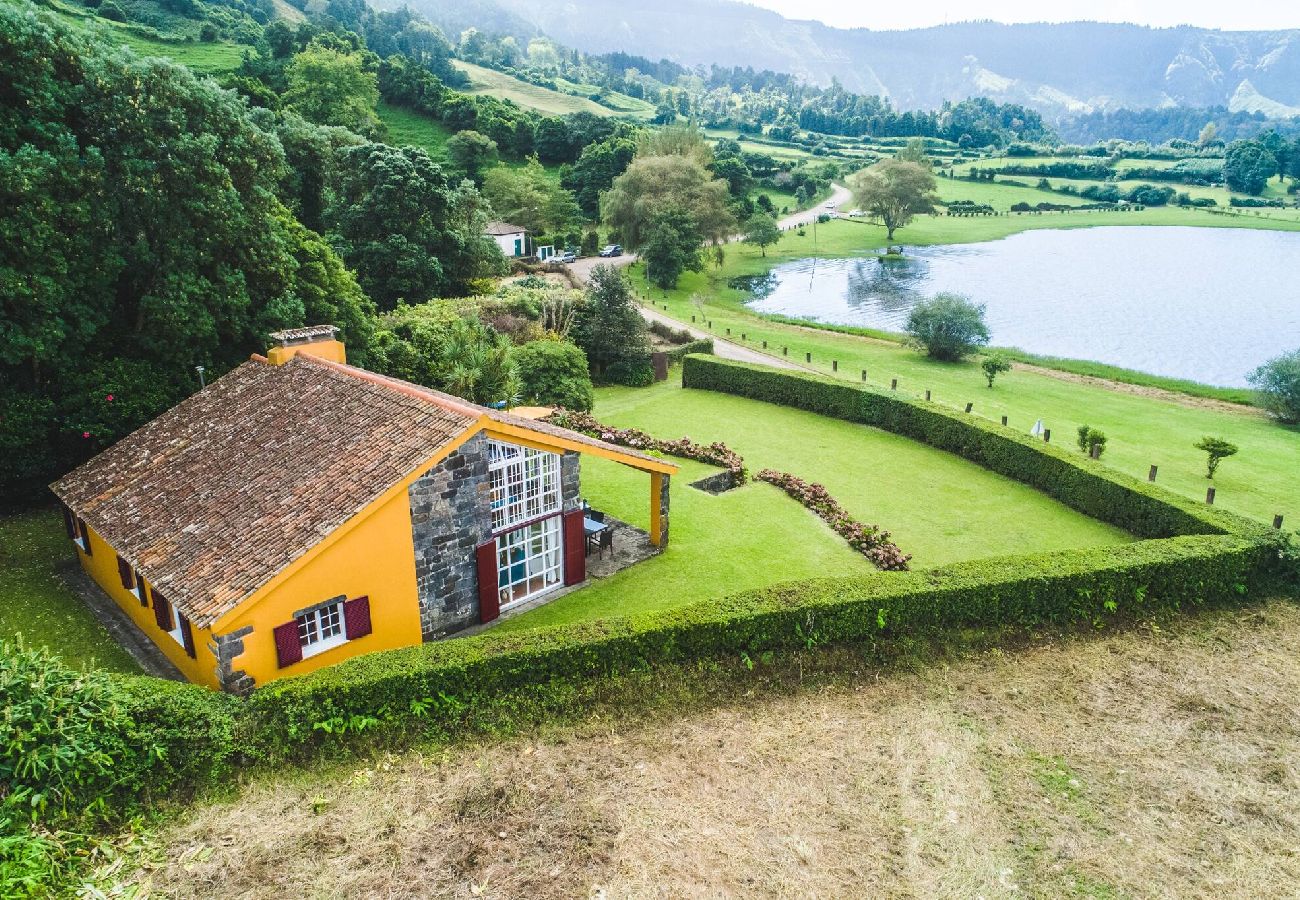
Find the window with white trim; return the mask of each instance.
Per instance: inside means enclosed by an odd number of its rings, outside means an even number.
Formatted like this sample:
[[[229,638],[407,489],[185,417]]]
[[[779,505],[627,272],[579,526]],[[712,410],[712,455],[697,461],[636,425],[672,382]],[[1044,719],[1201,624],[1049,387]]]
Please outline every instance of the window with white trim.
[[[504,610],[561,585],[563,576],[563,556],[562,519],[557,515],[496,536],[500,606]]]
[[[180,646],[184,647],[184,639],[182,631],[180,615],[174,606],[168,603],[166,610],[169,620],[169,627],[165,630]]]
[[[494,533],[561,511],[560,459],[559,454],[492,440],[489,444],[489,470]]]
[[[344,624],[343,605],[344,601],[341,597],[338,601],[325,604],[296,617],[299,641],[302,647],[302,657],[306,658],[347,642]]]

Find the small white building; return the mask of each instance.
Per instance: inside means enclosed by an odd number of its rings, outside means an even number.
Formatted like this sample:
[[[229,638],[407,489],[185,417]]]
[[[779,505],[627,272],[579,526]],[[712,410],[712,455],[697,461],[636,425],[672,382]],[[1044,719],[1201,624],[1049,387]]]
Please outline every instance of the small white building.
[[[522,227],[499,221],[493,221],[488,223],[486,234],[493,239],[507,258],[517,258],[529,255],[528,249],[527,230]]]

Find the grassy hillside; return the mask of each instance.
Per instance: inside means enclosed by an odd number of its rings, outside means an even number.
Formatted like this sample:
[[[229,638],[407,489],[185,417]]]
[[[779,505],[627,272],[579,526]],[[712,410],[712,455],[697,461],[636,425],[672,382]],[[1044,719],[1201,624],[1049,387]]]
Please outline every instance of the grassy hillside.
[[[587,112],[603,116],[626,115],[649,119],[654,109],[648,104],[622,94],[610,94],[611,100],[618,108],[612,109],[597,103],[584,96],[577,96],[559,92],[526,82],[509,75],[457,59],[453,64],[470,78],[470,85],[465,92],[473,94],[488,94],[513,101],[520,106],[533,109],[548,115],[560,115],[578,112]]]

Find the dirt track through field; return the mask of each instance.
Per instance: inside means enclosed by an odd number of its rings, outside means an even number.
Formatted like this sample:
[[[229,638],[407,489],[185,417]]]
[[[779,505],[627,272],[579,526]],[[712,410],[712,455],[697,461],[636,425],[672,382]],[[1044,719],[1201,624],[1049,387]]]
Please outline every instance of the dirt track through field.
[[[1278,602],[1246,611],[1187,621],[1167,633],[1152,629],[984,657],[915,674],[860,674],[835,687],[796,690],[786,697],[759,696],[675,718],[622,725],[593,723],[543,739],[518,740],[429,756],[412,753],[376,765],[256,782],[234,802],[201,808],[162,836],[168,862],[151,877],[165,896],[190,897],[839,897],[1294,897],[1300,880],[1300,606]]]

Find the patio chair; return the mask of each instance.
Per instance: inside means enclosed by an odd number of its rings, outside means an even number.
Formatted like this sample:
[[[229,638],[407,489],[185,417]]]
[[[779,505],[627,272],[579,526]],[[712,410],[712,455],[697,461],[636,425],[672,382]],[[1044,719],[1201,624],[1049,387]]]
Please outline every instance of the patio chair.
[[[587,518],[589,518],[596,522],[601,523],[605,523],[605,513],[588,507],[585,514]]]
[[[613,540],[614,534],[612,528],[607,527],[593,536],[597,544],[597,548],[598,558],[603,556],[604,551],[607,549],[613,554]]]

